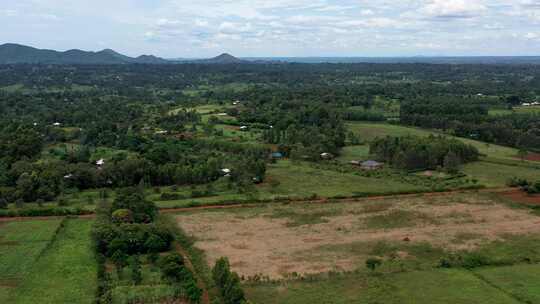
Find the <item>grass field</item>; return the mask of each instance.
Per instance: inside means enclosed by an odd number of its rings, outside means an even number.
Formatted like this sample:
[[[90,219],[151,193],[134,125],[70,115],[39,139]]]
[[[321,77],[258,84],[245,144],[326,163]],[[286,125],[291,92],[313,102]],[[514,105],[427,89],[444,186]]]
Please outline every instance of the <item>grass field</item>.
[[[91,246],[90,233],[92,221],[86,220],[67,220],[59,227],[60,221],[36,221],[14,222],[0,228],[6,236],[2,242],[6,242],[6,238],[13,239],[8,248],[0,258],[2,267],[8,267],[7,271],[1,273],[2,277],[9,275],[6,280],[12,283],[6,292],[0,292],[0,301],[4,296],[5,303],[93,303],[97,286],[96,277],[96,265]],[[22,249],[14,250],[14,246]]]
[[[521,265],[522,261],[540,262],[540,223],[537,216],[524,209],[512,208],[493,199],[488,194],[449,194],[438,197],[412,197],[404,199],[363,200],[357,203],[264,205],[251,208],[201,211],[177,215],[176,219],[184,231],[196,238],[195,246],[204,251],[209,265],[222,256],[227,256],[231,262],[232,269],[246,279],[244,283],[248,298],[255,303],[299,303],[420,303],[536,303],[539,295],[538,282],[539,269],[537,265]],[[472,251],[478,256],[487,257],[496,264],[506,263],[514,266],[479,268],[470,271],[459,267],[447,270],[436,267],[440,260],[452,253],[467,254]],[[378,257],[384,262],[375,273],[366,269],[364,263],[368,257]]]
[[[36,221],[20,222],[0,223],[0,303],[8,303],[9,295],[12,291],[14,292],[21,281],[32,269],[34,263],[50,242],[59,226],[61,220],[52,220],[50,221]]]
[[[421,136],[438,135],[442,133],[418,128],[408,127],[397,125],[378,123],[373,123],[355,122],[353,123],[348,123],[347,125],[349,129],[359,136],[361,141],[370,141],[377,137],[394,136],[408,136],[406,135]],[[491,157],[515,160],[518,153],[517,149],[482,142],[464,138],[454,137],[466,143],[475,146],[481,153]]]
[[[520,166],[513,166],[495,163],[481,161],[464,165],[462,171],[467,174],[467,175],[477,179],[482,184],[489,187],[501,187],[505,186],[509,178],[516,177],[523,178],[529,180],[536,180],[540,178],[540,169],[534,167]]]
[[[246,194],[238,193],[236,188],[229,189],[224,181],[215,184],[214,189],[215,193],[211,196],[167,201],[159,201],[159,195],[152,195],[151,199],[156,200],[159,207],[163,208],[170,207],[185,207],[195,202],[207,204],[226,200],[230,201],[252,199],[271,199],[280,197],[299,198],[306,198],[315,195],[319,197],[350,196],[363,193],[380,194],[402,193],[412,191],[425,190],[422,186],[386,179],[381,183],[381,179],[365,177],[349,173],[342,173],[334,171],[314,168],[305,163],[283,160],[268,166],[265,183],[255,186],[255,191]],[[189,197],[193,190],[189,187],[179,187],[177,193]],[[197,188],[204,192],[205,186]],[[163,191],[172,192],[168,188]]]
[[[524,264],[505,267],[496,267],[481,269],[475,272],[492,284],[496,285],[520,300],[524,303],[540,303],[540,285],[537,283],[540,282],[540,265],[532,265]]]
[[[505,186],[508,179],[513,176],[534,180],[540,178],[540,167],[538,162],[528,161],[522,161],[517,158],[518,152],[516,149],[464,138],[455,137],[463,142],[475,146],[484,156],[483,161],[471,163],[464,166],[462,171],[470,177],[477,179],[481,184],[490,187],[500,187]],[[422,136],[436,135],[438,133],[427,130],[396,125],[376,123],[349,123],[348,127],[359,136],[362,141],[369,141],[377,137],[392,136],[405,136],[409,135]],[[349,161],[355,159],[363,160],[369,158],[369,149],[368,145],[345,147],[343,153],[338,160],[345,161]]]
[[[493,304],[497,303],[504,304],[521,303],[466,271],[460,270],[436,270],[393,274],[382,277],[350,274],[312,282],[288,282],[281,284],[246,285],[245,289],[249,299],[255,303],[266,304],[282,303],[297,304],[326,303],[338,304],[355,303],[373,304],[377,303],[392,304],[429,304],[433,303],[442,304]]]

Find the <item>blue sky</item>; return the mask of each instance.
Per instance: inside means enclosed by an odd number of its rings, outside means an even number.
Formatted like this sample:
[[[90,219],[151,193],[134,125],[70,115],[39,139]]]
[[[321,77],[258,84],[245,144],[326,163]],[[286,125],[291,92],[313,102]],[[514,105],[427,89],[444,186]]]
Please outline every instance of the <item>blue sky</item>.
[[[344,0],[338,1],[320,0],[102,0],[0,0],[0,43],[13,42],[44,48],[63,50],[77,48],[88,50],[111,48],[128,55],[153,54],[164,57],[207,57],[226,52],[239,56],[361,56],[472,55],[540,55],[540,0],[370,0]]]

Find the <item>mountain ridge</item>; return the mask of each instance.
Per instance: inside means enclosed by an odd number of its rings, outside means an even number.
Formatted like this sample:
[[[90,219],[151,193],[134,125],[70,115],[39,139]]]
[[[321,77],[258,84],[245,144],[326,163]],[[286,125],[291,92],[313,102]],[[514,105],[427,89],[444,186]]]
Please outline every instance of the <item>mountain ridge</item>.
[[[78,49],[73,49],[62,52],[60,51],[45,49],[40,49],[24,45],[12,43],[0,44],[0,64],[36,63],[41,64],[118,64],[141,63],[162,64],[171,63],[171,61],[151,55],[142,55],[134,58],[119,53],[111,49],[105,49],[97,52],[89,51],[85,51]]]

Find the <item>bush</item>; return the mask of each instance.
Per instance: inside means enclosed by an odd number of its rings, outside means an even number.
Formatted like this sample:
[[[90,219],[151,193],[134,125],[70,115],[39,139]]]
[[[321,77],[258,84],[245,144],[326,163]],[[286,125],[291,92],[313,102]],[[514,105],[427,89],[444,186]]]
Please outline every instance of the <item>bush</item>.
[[[382,260],[377,258],[370,258],[365,261],[366,267],[372,271],[375,271],[377,267],[378,267],[382,264]]]
[[[220,258],[216,263],[212,271],[212,277],[216,285],[219,289],[220,293],[225,304],[236,304],[245,303],[246,300],[244,292],[241,287],[240,282],[239,276],[235,273],[230,271],[230,266],[229,262],[227,258]]]
[[[165,201],[178,200],[186,198],[182,195],[177,193],[162,193],[160,196],[160,200]]]
[[[507,185],[510,187],[525,187],[529,185],[529,182],[525,179],[520,178],[516,177],[512,177],[507,181]]]

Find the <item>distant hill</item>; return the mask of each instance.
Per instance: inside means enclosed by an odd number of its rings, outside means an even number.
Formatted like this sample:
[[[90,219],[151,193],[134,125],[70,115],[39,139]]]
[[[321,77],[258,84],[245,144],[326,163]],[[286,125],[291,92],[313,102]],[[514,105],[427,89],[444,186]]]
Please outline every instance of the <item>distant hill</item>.
[[[226,53],[225,53],[213,58],[207,59],[196,60],[195,62],[199,63],[214,64],[223,64],[244,63],[248,63],[248,61],[243,60]]]
[[[117,64],[140,63],[162,64],[169,63],[167,60],[153,56],[148,55],[144,55],[134,58],[121,54],[109,49],[107,49],[97,52],[90,52],[75,49],[63,52],[54,51],[54,50],[39,49],[27,46],[16,44],[8,44],[0,45],[0,64],[31,63],[56,64]]]

